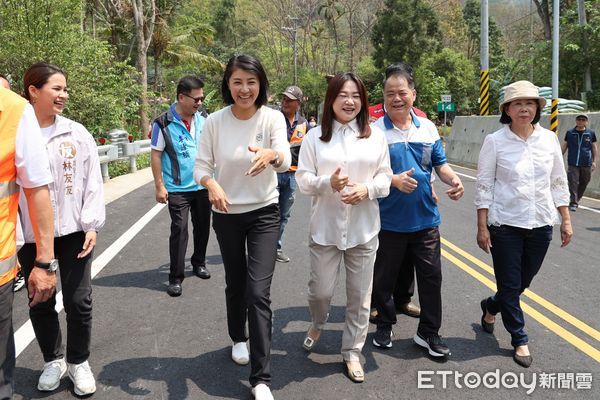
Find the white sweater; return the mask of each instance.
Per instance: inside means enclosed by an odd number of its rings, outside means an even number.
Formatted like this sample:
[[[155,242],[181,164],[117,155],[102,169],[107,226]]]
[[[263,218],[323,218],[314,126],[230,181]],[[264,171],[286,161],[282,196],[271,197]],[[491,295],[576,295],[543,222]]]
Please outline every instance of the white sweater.
[[[286,172],[292,163],[285,120],[282,113],[265,106],[259,108],[249,120],[239,120],[233,115],[230,105],[210,115],[205,121],[197,155],[194,171],[194,179],[199,183],[203,176],[212,176],[223,189],[231,203],[228,207],[228,213],[237,214],[252,211],[274,203],[278,203],[277,178],[276,172]],[[285,155],[282,163],[278,168],[268,167],[258,175],[254,177],[245,174],[251,167],[251,160],[254,154],[248,150],[248,146],[270,148]]]

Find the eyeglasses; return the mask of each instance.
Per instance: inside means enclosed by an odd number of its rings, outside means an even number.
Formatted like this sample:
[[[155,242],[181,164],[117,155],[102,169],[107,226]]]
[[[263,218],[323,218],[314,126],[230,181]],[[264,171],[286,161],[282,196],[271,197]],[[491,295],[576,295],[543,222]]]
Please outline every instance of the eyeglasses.
[[[205,97],[203,96],[197,97],[193,97],[187,94],[183,93],[180,93],[183,95],[194,100],[195,103],[200,103],[204,101]]]

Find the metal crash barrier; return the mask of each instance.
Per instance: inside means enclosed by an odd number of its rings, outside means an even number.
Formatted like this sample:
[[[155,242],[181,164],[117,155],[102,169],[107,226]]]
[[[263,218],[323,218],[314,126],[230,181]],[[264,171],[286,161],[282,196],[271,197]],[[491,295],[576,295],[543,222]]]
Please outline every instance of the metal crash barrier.
[[[109,162],[121,160],[129,160],[129,173],[137,172],[137,167],[136,158],[141,154],[150,153],[151,149],[149,139],[129,142],[129,135],[126,131],[119,129],[113,129],[107,134],[112,144],[106,145],[101,145],[97,146],[103,180],[105,183],[110,179],[108,165]]]

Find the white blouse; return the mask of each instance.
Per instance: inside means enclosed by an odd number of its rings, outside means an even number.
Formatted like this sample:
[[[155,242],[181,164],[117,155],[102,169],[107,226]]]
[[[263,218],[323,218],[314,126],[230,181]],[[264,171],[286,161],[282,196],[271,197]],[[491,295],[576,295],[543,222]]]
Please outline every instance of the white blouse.
[[[489,135],[485,139],[479,155],[477,174],[477,185],[475,203],[477,209],[488,209],[488,225],[507,225],[529,229],[559,223],[559,217],[556,207],[569,205],[568,185],[559,140],[554,133],[536,124],[533,133],[528,139],[524,140],[510,130],[508,125]]]
[[[380,129],[373,127],[369,138],[358,138],[358,126],[354,120],[344,126],[334,120],[332,137],[329,142],[320,141],[321,131],[320,125],[310,130],[304,139],[300,152],[296,180],[302,193],[313,196],[310,221],[310,234],[313,241],[321,245],[334,245],[342,251],[370,241],[380,230],[379,208],[377,199],[389,195],[392,173],[390,165],[387,142],[384,134]],[[350,182],[364,184],[368,190],[368,198],[355,205],[349,205],[341,202],[341,193],[334,191],[330,183],[330,176],[341,166],[341,175],[347,175]]]

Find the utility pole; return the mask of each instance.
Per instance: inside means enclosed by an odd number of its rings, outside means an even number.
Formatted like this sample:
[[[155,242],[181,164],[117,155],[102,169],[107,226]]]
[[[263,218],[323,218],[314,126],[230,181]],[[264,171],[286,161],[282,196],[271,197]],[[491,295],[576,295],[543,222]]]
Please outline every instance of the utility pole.
[[[588,48],[588,41],[586,29],[587,22],[586,17],[585,0],[578,0],[578,8],[579,24],[582,28],[582,45],[585,62],[584,77],[584,92],[587,93],[592,91],[591,71],[591,67],[589,59]]]
[[[488,0],[481,0],[481,25],[480,48],[481,67],[480,72],[480,110],[479,115],[484,116],[489,115],[490,92],[489,73],[489,23]]]
[[[558,134],[558,102],[559,66],[559,15],[560,11],[559,0],[553,0],[553,40],[552,63],[552,101],[550,125],[552,131],[556,134]]]
[[[288,18],[293,22],[293,27],[282,27],[283,30],[288,31],[292,33],[293,49],[294,74],[293,83],[295,85],[297,85],[297,25],[298,17],[293,17],[288,15]]]

